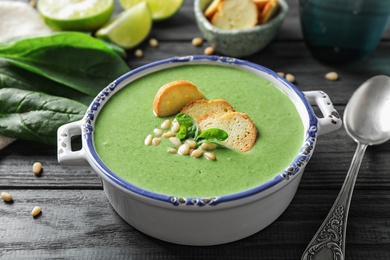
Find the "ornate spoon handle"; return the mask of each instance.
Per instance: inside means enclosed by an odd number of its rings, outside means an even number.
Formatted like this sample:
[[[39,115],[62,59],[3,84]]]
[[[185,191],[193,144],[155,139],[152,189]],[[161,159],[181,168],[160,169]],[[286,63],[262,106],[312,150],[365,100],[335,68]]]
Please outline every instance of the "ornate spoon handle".
[[[352,162],[340,192],[336,200],[327,216],[319,229],[305,250],[302,256],[301,260],[344,260],[347,221],[349,208],[352,195],[358,173],[367,145],[365,144],[358,143]]]

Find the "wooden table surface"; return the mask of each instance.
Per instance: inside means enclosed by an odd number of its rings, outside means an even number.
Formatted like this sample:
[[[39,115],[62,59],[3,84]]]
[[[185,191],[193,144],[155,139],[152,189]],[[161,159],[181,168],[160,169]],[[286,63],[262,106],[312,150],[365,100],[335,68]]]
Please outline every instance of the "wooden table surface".
[[[300,259],[301,254],[329,211],[341,187],[355,150],[356,145],[343,129],[320,136],[313,156],[307,166],[295,197],[285,212],[272,224],[258,233],[240,241],[223,245],[206,247],[181,246],[160,241],[140,233],[120,218],[112,208],[105,196],[99,179],[90,167],[61,166],[57,163],[56,148],[23,141],[17,141],[0,151],[0,191],[9,191],[15,200],[12,204],[0,202],[0,259],[272,259],[285,260]],[[388,29],[376,50],[366,59],[358,63],[342,66],[326,65],[312,58],[303,40],[299,21],[298,0],[289,0],[290,11],[277,37],[269,46],[258,53],[245,59],[277,71],[292,73],[296,78],[296,86],[303,91],[312,90],[323,90],[329,95],[341,115],[349,98],[357,87],[371,76],[381,74],[390,75],[390,30]],[[348,221],[346,252],[347,259],[360,260],[374,259],[379,260],[390,259],[390,142],[377,146],[368,148],[361,166],[354,193]],[[161,59],[176,56],[202,54],[207,42],[201,47],[193,47],[190,40],[201,35],[196,25],[193,10],[193,1],[186,0],[179,12],[170,20],[154,25],[150,36],[159,40],[158,48],[149,47],[147,41],[140,46],[144,51],[144,58],[135,58],[133,51],[129,52],[128,64],[133,68]],[[37,161],[43,162],[43,173],[39,178],[32,173],[32,164]],[[341,78],[337,81],[328,81],[323,76],[330,71],[337,71]],[[36,205],[42,206],[42,214],[36,218],[31,218],[31,210]],[[116,13],[121,10],[117,4]]]

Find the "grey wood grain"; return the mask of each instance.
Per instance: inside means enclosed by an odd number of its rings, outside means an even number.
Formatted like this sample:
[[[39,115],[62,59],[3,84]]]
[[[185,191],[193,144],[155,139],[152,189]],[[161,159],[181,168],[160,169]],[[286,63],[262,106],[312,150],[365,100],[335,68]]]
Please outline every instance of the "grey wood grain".
[[[311,233],[315,231],[332,204],[338,191],[321,191],[322,195],[318,196],[312,191],[299,190],[290,206],[279,219],[262,231],[248,238],[229,244],[210,247],[193,247],[176,245],[156,240],[137,231],[121,219],[112,209],[102,190],[17,190],[9,190],[15,199],[12,204],[0,203],[1,226],[0,231],[0,259],[48,259],[52,258],[73,259],[210,259],[216,257],[223,259],[253,259],[261,254],[261,259],[297,259],[305,246],[304,242],[310,239]],[[385,215],[390,201],[390,191],[368,192],[357,190],[352,201],[350,222],[348,230],[348,242],[347,252],[351,259],[371,259],[373,253],[383,260],[390,256],[387,246],[390,241],[389,231],[390,219]],[[42,206],[42,214],[35,218],[31,217],[31,210],[36,205]]]

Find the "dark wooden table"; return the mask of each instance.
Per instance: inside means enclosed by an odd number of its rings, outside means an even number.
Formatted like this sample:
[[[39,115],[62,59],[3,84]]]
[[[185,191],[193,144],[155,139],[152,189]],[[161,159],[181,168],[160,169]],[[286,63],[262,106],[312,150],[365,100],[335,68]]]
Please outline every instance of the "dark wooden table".
[[[351,161],[356,146],[343,129],[320,137],[314,154],[305,171],[297,193],[288,209],[271,225],[257,234],[237,242],[218,246],[204,247],[181,246],[156,240],[137,231],[120,218],[111,207],[103,192],[99,179],[90,167],[67,167],[58,165],[56,157],[56,148],[18,140],[0,152],[0,191],[9,191],[15,200],[12,204],[0,202],[0,259],[231,259],[298,259],[327,214],[340,189]],[[348,100],[356,88],[369,77],[380,74],[390,75],[390,29],[386,32],[380,44],[370,57],[358,63],[345,66],[325,65],[312,58],[302,38],[298,13],[298,0],[289,0],[289,13],[276,39],[264,50],[246,59],[274,70],[292,73],[296,78],[296,86],[302,90],[322,90],[328,93],[341,115]],[[368,148],[363,160],[352,200],[348,223],[346,253],[347,259],[360,260],[390,260],[390,142],[382,145]],[[144,51],[144,58],[136,58],[130,50],[128,62],[131,68],[168,57],[203,53],[206,43],[201,47],[194,47],[191,43],[192,38],[201,36],[195,22],[192,1],[187,0],[179,12],[168,21],[154,25],[150,36],[159,40],[159,47],[153,48],[146,42],[140,46]],[[36,160],[43,163],[43,173],[39,178],[32,173],[32,165]],[[323,76],[330,71],[337,71],[341,79],[335,82],[326,80]],[[42,206],[42,214],[37,218],[31,218],[31,211],[36,204]],[[121,11],[118,5],[116,11]]]

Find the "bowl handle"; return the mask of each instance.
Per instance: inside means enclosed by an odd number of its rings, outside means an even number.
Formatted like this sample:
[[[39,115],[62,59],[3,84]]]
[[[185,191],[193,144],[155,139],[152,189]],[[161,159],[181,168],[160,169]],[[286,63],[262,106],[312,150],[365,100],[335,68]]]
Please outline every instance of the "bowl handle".
[[[317,117],[318,121],[318,135],[322,135],[337,130],[341,127],[342,123],[341,119],[338,113],[335,109],[332,102],[329,97],[325,92],[321,91],[303,91],[304,94],[310,105],[318,106],[323,116],[321,119]]]
[[[57,134],[58,139],[57,140],[58,144],[57,149],[57,158],[58,162],[62,165],[88,165],[88,162],[86,158],[85,151],[83,147],[77,151],[72,151],[72,138],[76,136],[81,136],[81,131],[82,121],[76,121],[71,123],[63,125],[58,129]]]

